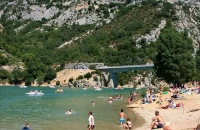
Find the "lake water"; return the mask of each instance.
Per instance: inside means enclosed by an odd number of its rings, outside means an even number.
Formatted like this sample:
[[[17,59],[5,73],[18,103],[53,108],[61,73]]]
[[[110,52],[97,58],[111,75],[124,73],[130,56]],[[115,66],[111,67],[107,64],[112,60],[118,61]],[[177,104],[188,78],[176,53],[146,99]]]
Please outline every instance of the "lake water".
[[[126,99],[129,95],[130,90],[134,91],[134,89],[126,89],[120,90],[109,88],[102,89],[102,91],[96,91],[92,88],[85,90],[78,88],[64,88],[64,93],[55,93],[56,89],[44,87],[34,87],[20,88],[16,86],[11,87],[0,87],[0,130],[20,130],[28,121],[30,124],[30,128],[33,130],[87,130],[88,120],[88,116],[87,112],[92,109],[95,122],[95,130],[121,130],[119,119],[119,113],[121,108],[123,108],[127,116],[134,120],[134,116],[133,111],[126,109],[124,105],[127,105],[127,99],[121,100],[114,100],[113,103],[109,103],[108,99],[110,95],[117,95],[122,94]],[[36,90],[44,92],[44,95],[40,96],[31,96],[24,94],[31,90]],[[72,115],[65,115],[65,112],[70,109],[74,110]],[[93,101],[95,102],[95,107],[90,103]]]

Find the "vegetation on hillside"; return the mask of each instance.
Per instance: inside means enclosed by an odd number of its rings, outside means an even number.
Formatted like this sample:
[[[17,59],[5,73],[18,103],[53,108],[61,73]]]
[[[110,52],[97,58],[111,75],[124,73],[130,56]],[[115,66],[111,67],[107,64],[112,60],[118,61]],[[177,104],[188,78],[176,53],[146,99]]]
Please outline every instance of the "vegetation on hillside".
[[[19,70],[15,70],[11,73],[8,73],[3,70],[0,70],[0,79],[7,80],[11,83],[17,84],[24,81],[28,86],[36,80],[40,84],[47,82],[56,77],[56,72],[64,67],[64,63],[77,61],[82,62],[103,62],[107,65],[123,65],[146,64],[148,60],[153,60],[155,64],[155,69],[158,76],[163,78],[172,83],[175,79],[178,84],[194,79],[194,74],[198,74],[200,70],[198,66],[200,64],[198,59],[199,54],[196,59],[193,59],[192,54],[193,49],[191,40],[185,33],[181,34],[172,28],[173,27],[169,24],[176,19],[174,5],[167,2],[152,0],[148,0],[138,4],[129,6],[125,4],[118,4],[119,11],[111,23],[107,24],[103,23],[103,26],[87,25],[75,25],[70,26],[66,25],[57,28],[44,26],[45,20],[41,21],[33,21],[29,20],[23,21],[15,21],[7,20],[6,14],[1,16],[0,23],[4,28],[0,35],[0,49],[16,57],[21,60],[15,62],[24,62],[26,70],[23,71]],[[159,25],[162,19],[167,20],[167,25],[164,30],[162,30],[159,38],[156,42],[149,44],[146,43],[146,39],[142,39],[140,43],[141,47],[137,47],[136,39],[132,37],[148,34]],[[63,43],[81,35],[87,32],[89,30],[95,30],[91,34],[80,39],[71,44],[59,49],[57,48]],[[128,72],[123,74],[119,74],[120,79],[119,79],[121,86],[130,80],[132,73]],[[11,63],[10,59],[5,57],[0,59],[0,64],[5,65]],[[14,29],[27,24],[21,31],[17,32]],[[50,66],[59,64],[62,65],[55,70],[55,69]],[[105,7],[107,11],[106,5],[101,5],[102,11]],[[109,7],[116,6],[111,4],[110,3]]]

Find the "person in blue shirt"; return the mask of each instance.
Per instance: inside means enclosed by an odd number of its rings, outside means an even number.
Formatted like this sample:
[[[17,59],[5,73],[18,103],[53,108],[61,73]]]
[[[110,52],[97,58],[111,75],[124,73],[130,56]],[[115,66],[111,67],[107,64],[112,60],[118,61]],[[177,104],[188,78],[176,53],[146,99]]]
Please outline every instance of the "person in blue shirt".
[[[31,130],[29,127],[29,123],[26,123],[25,127],[22,128],[22,130]]]

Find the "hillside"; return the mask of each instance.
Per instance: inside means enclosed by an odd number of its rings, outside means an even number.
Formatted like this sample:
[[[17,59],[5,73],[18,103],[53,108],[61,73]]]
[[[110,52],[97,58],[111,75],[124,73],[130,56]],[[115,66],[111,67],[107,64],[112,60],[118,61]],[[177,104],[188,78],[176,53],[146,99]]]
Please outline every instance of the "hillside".
[[[64,69],[64,70],[57,72],[57,74],[56,78],[51,81],[50,84],[52,85],[56,85],[56,81],[60,81],[60,85],[63,86],[67,86],[68,83],[70,78],[73,78],[74,80],[77,79],[80,75],[84,75],[83,76],[87,73],[90,72],[91,74],[92,70],[81,70],[83,69],[79,70],[68,69]],[[48,86],[44,84],[42,84],[45,86]]]
[[[174,1],[160,1],[150,0],[137,3],[131,0],[123,1],[124,0],[114,1],[110,0],[104,1],[99,0],[95,1],[91,0],[85,1],[79,0],[75,1],[59,0],[47,0],[43,1],[35,0],[11,0],[7,1],[1,0],[0,3],[1,16],[0,21],[0,48],[1,66],[16,65],[21,62],[25,69],[24,71],[17,69],[10,73],[6,72],[3,68],[0,72],[1,82],[6,81],[17,84],[23,82],[30,84],[37,79],[40,84],[46,83],[56,78],[56,72],[64,68],[65,63],[76,62],[102,62],[109,66],[116,65],[130,65],[151,63],[155,64],[154,75],[164,79],[168,82],[174,82],[173,79],[176,79],[178,84],[193,80],[199,80],[200,62],[199,41],[200,43],[199,34],[199,14],[200,16],[199,2],[193,1],[186,2]],[[131,74],[125,74],[130,76],[128,77],[120,74],[120,84],[125,84],[131,78]],[[13,58],[6,57],[8,55]]]

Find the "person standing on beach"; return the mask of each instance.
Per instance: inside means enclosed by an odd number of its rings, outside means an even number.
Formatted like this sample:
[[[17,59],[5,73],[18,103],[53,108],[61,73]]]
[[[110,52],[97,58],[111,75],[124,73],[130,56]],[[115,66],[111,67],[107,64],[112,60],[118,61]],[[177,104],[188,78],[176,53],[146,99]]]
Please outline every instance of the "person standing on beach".
[[[94,118],[92,114],[92,111],[89,111],[88,113],[89,117],[88,122],[89,120],[88,129],[89,130],[93,130],[95,127],[94,122]]]
[[[134,92],[134,93],[133,96],[134,94],[134,99],[137,99],[138,92]]]
[[[129,94],[130,100],[131,104],[133,100],[133,94],[131,90],[130,92],[130,96]]]
[[[155,117],[152,118],[152,124],[151,122],[150,130],[151,130],[155,127],[153,126],[157,126],[157,128],[163,128],[164,122],[163,118],[160,114],[159,116],[159,111],[155,111]]]
[[[121,126],[123,126],[123,124],[125,120],[126,116],[124,112],[123,113],[123,109],[122,108],[120,114],[119,112]]]

